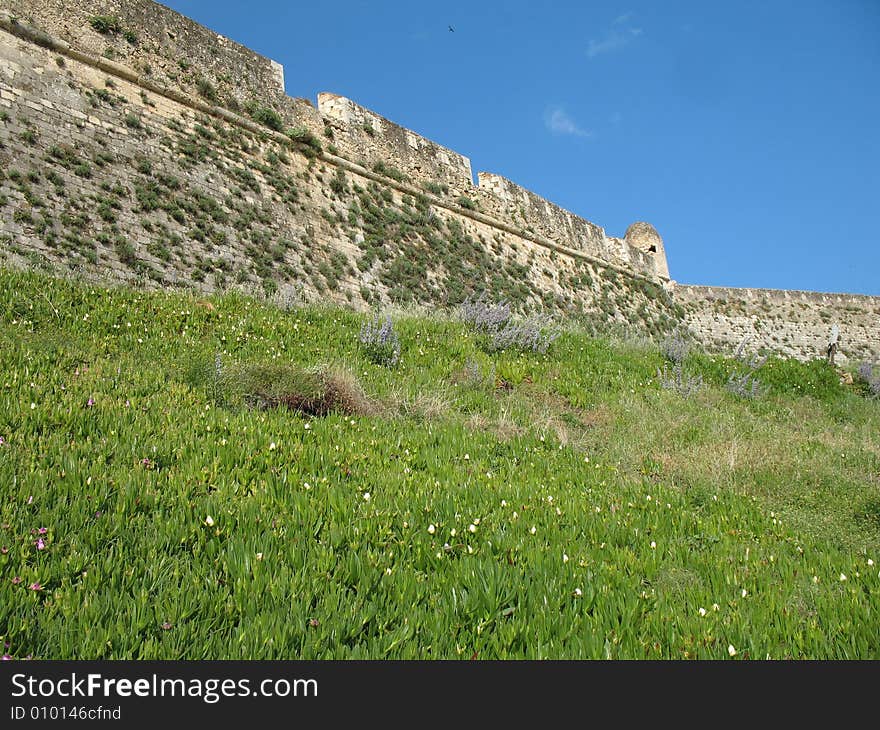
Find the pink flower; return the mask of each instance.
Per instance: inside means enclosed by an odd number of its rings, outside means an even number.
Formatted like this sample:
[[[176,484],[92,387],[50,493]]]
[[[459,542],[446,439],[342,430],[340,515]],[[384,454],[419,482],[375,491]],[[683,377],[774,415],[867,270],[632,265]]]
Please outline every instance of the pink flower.
[[[169,630],[172,628],[172,624],[170,622],[166,621],[162,623],[160,627],[164,630]]]
[[[0,656],[0,661],[8,661],[13,659],[13,657],[7,653],[8,654],[3,654],[1,658]]]
[[[33,582],[29,587],[29,589],[36,592],[37,591],[41,591],[42,587],[40,583],[38,582]]]
[[[46,545],[43,539],[44,538],[38,538],[34,543],[37,549],[41,550],[45,549]]]
[[[43,535],[47,533],[48,532],[48,528],[44,527],[40,527],[37,531],[38,534]]]
[[[9,548],[5,546],[4,545],[1,549],[0,547],[0,554],[6,555],[9,552]]]
[[[11,580],[11,582],[15,585],[16,585],[22,582],[22,578],[19,576],[14,576]]]
[[[3,446],[5,443],[4,437],[0,436],[0,446]]]
[[[91,396],[88,400],[87,405],[89,407],[94,406],[95,402]]]

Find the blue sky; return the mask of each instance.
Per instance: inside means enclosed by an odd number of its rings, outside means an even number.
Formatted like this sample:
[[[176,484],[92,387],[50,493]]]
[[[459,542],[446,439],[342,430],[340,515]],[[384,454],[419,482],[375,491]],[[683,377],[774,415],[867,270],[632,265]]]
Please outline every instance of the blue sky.
[[[388,118],[469,157],[474,171],[496,172],[620,236],[633,220],[651,221],[664,239],[672,278],[683,283],[880,294],[880,0],[832,0],[705,2],[674,0],[663,2],[469,2],[417,3],[337,0],[328,3],[166,0],[168,6],[284,65],[287,94],[314,99],[320,90],[342,94]]]

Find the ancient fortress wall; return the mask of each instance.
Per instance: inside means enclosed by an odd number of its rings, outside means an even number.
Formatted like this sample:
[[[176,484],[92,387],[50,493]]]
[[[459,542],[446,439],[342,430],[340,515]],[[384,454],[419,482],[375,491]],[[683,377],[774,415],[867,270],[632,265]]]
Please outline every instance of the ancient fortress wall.
[[[736,345],[741,333],[759,331],[752,309],[760,298],[727,296],[742,309],[721,318],[718,299],[709,288],[677,287],[674,301],[662,238],[648,223],[633,223],[621,239],[494,173],[480,172],[475,183],[469,160],[338,95],[321,93],[316,103],[285,95],[282,66],[149,0],[114,2],[107,0],[0,0],[0,257],[9,264],[71,270],[90,278],[113,278],[147,286],[185,286],[209,292],[233,286],[287,297],[329,299],[361,308],[392,302],[454,303],[480,288],[530,310],[582,312],[599,322],[613,321],[659,335],[687,313],[687,322],[708,345]],[[826,305],[809,300],[803,309],[789,308],[779,341],[768,334],[761,342],[798,357],[812,357]],[[856,304],[836,305],[846,344],[865,352],[876,348],[876,318],[870,298],[862,298],[861,316],[841,317]]]
[[[880,297],[846,294],[831,294],[802,291],[675,285],[674,296],[684,309],[684,320],[697,339],[712,348],[729,351],[747,337],[750,349],[766,348],[774,352],[800,359],[819,357],[827,345],[834,325],[839,328],[840,350],[838,361],[880,358]]]

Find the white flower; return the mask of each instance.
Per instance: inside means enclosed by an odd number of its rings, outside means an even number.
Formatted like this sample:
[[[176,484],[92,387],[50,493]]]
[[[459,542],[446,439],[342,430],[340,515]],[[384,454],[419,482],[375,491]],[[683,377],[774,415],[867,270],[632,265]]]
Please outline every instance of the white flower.
[[[308,430],[311,428],[311,424],[310,423],[306,423],[304,426],[305,431],[306,430]]]
[[[390,575],[392,574],[392,570],[389,566],[388,568],[386,568],[385,573],[386,575]]]
[[[263,559],[263,554],[262,552],[258,552],[257,554],[256,552],[256,558],[258,561],[262,561]]]
[[[650,548],[652,549],[656,549],[656,543],[657,542],[653,541],[650,544]]]
[[[841,573],[839,579],[842,582],[847,580],[847,576],[843,573]]]
[[[506,500],[502,499],[501,504],[502,507],[506,507],[507,505],[507,504]]]
[[[434,534],[436,530],[435,525],[431,524],[430,524],[427,529],[428,533],[433,535]]]
[[[471,524],[468,529],[471,533],[475,533],[477,529],[476,525],[475,524]]]
[[[473,554],[473,549],[469,544],[467,547],[467,550],[469,554]]]
[[[370,493],[369,492],[365,492],[363,495],[363,499],[366,501],[369,501],[371,497]]]
[[[468,453],[467,452],[464,456],[464,460],[469,460],[470,458]]]
[[[563,563],[567,563],[569,561],[569,557],[564,553],[562,557],[562,559]]]
[[[578,597],[582,596],[582,591],[580,588],[576,588],[574,591],[574,595]]]
[[[713,603],[712,607],[713,611],[719,611],[720,609],[720,608],[719,604],[715,603]]]
[[[816,576],[814,575],[812,579],[812,580],[814,584],[818,584],[819,580],[818,576]]]
[[[275,442],[271,442],[269,446],[269,450],[271,451],[277,449],[276,444]]]
[[[214,519],[209,515],[208,514],[205,520],[205,524],[208,526],[213,526],[214,524]]]
[[[536,527],[534,526],[533,525],[530,529],[530,533],[533,535],[536,534]]]
[[[702,617],[704,617],[707,613],[706,609],[702,607],[701,606],[698,610],[699,615]]]
[[[450,535],[451,537],[455,537],[457,533],[456,529],[454,528],[453,527],[450,531]]]
[[[729,656],[734,657],[737,653],[737,651],[733,645],[732,644],[728,646],[728,652]]]
[[[515,510],[512,515],[512,519],[514,520],[518,519],[518,514]]]
[[[304,485],[304,489],[309,490],[311,489],[311,485],[307,482],[304,482],[303,487]]]
[[[744,598],[747,596],[747,591],[746,589],[742,589],[741,592],[741,597]]]
[[[867,561],[867,565],[870,567],[872,567],[874,565],[874,561],[873,560],[869,558]]]

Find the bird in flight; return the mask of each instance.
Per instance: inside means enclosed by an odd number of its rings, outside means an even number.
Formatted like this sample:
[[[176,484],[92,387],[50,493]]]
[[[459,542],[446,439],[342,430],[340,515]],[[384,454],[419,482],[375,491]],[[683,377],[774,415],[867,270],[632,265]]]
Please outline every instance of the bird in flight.
[[[450,25],[449,24],[448,28],[450,32],[455,32],[453,27]]]

